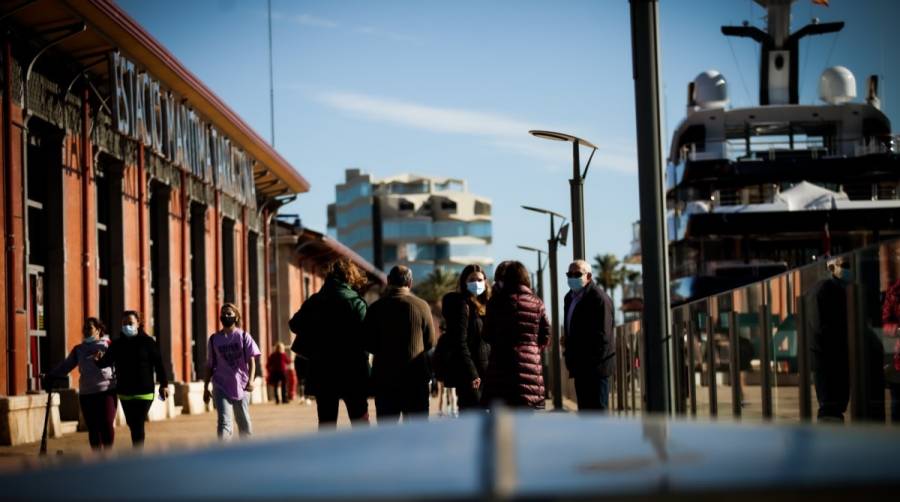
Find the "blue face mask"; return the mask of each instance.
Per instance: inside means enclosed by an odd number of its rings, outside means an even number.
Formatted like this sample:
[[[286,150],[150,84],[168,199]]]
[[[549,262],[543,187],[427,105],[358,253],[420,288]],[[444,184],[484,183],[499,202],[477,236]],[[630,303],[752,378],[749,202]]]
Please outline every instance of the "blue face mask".
[[[484,281],[474,281],[472,282],[468,282],[466,283],[468,291],[473,294],[479,296],[485,291],[486,287]]]
[[[585,285],[582,281],[582,278],[579,277],[575,278],[567,278],[568,285],[571,291],[576,292],[576,293],[583,289]]]
[[[137,327],[133,325],[123,325],[121,330],[122,334],[129,337],[137,335],[138,331]]]

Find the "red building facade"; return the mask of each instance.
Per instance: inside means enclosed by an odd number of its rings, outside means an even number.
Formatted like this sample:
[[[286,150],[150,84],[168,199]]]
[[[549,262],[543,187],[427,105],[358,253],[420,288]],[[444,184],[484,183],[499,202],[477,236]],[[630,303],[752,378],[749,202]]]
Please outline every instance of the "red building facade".
[[[0,76],[2,97],[0,143],[0,229],[5,243],[0,268],[0,396],[14,397],[41,389],[38,375],[58,363],[80,339],[84,317],[97,316],[116,333],[124,308],[142,312],[147,329],[160,343],[167,371],[175,382],[190,382],[202,377],[207,336],[216,329],[220,304],[233,302],[242,310],[245,326],[266,353],[272,345],[272,282],[268,273],[275,241],[269,237],[273,214],[282,202],[278,197],[308,191],[308,182],[215,95],[121,9],[109,0],[39,0],[0,7],[3,34],[0,49]]]

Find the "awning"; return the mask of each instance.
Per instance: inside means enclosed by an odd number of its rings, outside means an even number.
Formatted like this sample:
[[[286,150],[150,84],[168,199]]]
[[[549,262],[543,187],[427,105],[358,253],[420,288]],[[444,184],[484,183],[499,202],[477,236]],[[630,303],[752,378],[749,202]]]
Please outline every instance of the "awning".
[[[72,61],[73,70],[86,69],[101,92],[110,95],[108,55],[117,50],[148,72],[163,85],[186,100],[194,111],[217,128],[257,161],[254,173],[257,195],[270,196],[309,191],[309,183],[273,148],[175,57],[131,17],[111,0],[36,0],[21,2],[13,5],[9,2],[4,3],[0,15],[31,33],[26,33],[38,40],[53,39],[58,33],[48,35],[49,30],[80,22],[87,24],[87,29],[55,45],[53,51]]]

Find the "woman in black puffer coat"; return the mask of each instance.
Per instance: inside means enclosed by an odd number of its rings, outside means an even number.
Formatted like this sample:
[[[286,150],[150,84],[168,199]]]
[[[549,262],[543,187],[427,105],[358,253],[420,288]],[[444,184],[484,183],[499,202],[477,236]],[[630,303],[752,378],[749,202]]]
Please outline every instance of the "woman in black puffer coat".
[[[446,323],[446,331],[439,342],[443,379],[446,386],[456,388],[458,399],[458,406],[461,411],[481,407],[481,385],[487,368],[490,346],[483,339],[483,323],[487,304],[491,293],[484,270],[477,263],[465,267],[459,277],[457,291],[446,294],[442,301],[442,314]]]
[[[501,400],[506,406],[544,409],[545,403],[541,356],[550,339],[550,328],[543,301],[532,292],[528,271],[524,265],[518,262],[511,262],[503,273],[503,289],[492,297],[488,304],[483,337],[491,346],[486,378],[484,382],[483,401],[487,404]]]

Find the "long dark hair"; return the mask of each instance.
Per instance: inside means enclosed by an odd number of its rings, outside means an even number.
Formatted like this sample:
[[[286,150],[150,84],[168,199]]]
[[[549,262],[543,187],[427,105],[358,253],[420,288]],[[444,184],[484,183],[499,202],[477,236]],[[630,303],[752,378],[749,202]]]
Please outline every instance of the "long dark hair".
[[[530,275],[525,265],[517,261],[508,262],[502,277],[504,289],[509,289],[521,285],[531,289]]]
[[[479,264],[470,264],[465,267],[459,275],[458,284],[458,290],[465,298],[470,298],[477,308],[479,315],[484,315],[487,303],[491,295],[491,286],[487,279],[487,273]],[[480,295],[476,296],[469,291],[467,285],[467,278],[473,273],[481,273],[485,280],[485,291]]]
[[[108,333],[106,327],[98,318],[94,317],[88,317],[85,321],[85,328],[90,326],[98,330],[100,338]]]

